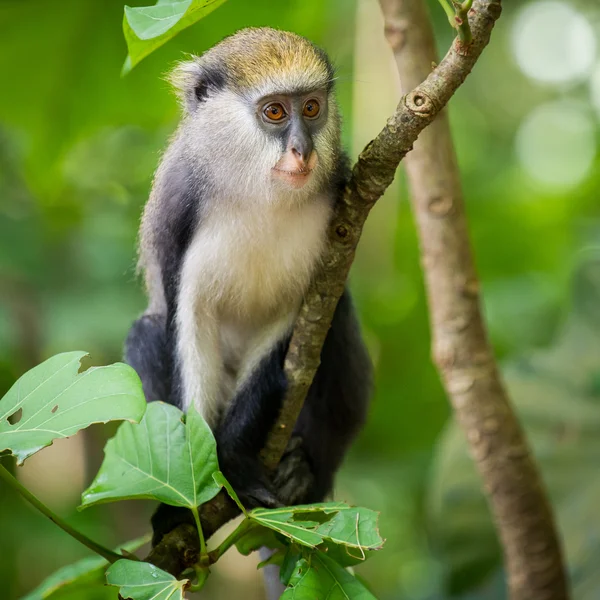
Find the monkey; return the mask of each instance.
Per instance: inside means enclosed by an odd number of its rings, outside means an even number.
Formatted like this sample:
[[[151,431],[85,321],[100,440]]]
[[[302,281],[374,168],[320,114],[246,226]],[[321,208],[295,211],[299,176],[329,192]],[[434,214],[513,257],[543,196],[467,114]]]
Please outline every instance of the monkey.
[[[372,368],[349,292],[346,288],[338,304],[321,353],[320,362],[286,452],[273,477],[266,473],[258,455],[278,414],[287,388],[284,361],[292,330],[312,277],[323,261],[328,239],[328,226],[349,178],[348,160],[341,148],[340,117],[335,95],[333,67],[325,52],[300,35],[268,28],[246,28],[226,38],[202,55],[180,63],[170,76],[182,108],[182,118],[159,163],[141,221],[139,239],[139,267],[144,276],[148,298],[148,309],[132,326],[125,343],[125,361],[139,373],[147,401],[163,400],[186,411],[193,405],[209,425],[216,439],[219,465],[245,506],[279,506],[322,501],[331,493],[335,475],[349,447],[365,421],[371,390]],[[154,544],[183,517],[181,509],[161,506],[153,518]]]

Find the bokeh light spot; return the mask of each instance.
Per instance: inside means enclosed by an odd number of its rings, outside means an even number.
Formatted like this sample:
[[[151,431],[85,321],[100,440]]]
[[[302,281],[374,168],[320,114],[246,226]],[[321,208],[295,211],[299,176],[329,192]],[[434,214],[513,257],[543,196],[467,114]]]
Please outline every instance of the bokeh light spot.
[[[512,49],[520,69],[529,77],[548,84],[561,84],[581,80],[588,76],[594,65],[596,53],[596,40],[592,26],[584,16],[568,4],[554,0],[543,0],[526,5],[517,15],[512,32]]]
[[[532,178],[549,186],[556,186],[563,190],[578,184],[586,177],[594,160],[596,151],[595,134],[595,123],[585,106],[576,102],[559,101],[542,105],[533,110],[522,123],[516,138],[516,150],[522,166]]]

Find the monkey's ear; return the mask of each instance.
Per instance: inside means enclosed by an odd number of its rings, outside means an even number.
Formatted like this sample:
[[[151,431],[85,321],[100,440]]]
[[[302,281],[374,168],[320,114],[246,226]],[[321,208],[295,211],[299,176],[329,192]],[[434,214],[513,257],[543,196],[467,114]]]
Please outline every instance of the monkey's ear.
[[[184,109],[191,113],[196,109],[199,104],[206,100],[210,93],[221,89],[225,86],[226,80],[224,72],[220,69],[203,64],[200,58],[194,56],[192,60],[182,62],[178,64],[168,77],[169,82],[173,85],[180,101]]]

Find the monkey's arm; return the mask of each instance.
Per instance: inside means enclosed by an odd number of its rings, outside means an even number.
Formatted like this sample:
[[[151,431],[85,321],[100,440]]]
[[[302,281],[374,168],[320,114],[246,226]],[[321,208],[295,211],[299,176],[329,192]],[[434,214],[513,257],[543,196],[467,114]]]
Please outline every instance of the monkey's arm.
[[[163,328],[161,345],[164,349],[163,360],[169,366],[165,369],[157,369],[156,361],[139,373],[143,381],[156,379],[159,373],[168,373],[168,385],[145,384],[145,388],[169,388],[169,396],[160,398],[186,410],[193,401],[208,421],[210,416],[205,409],[216,404],[219,392],[220,364],[217,324],[211,314],[210,303],[205,301],[201,280],[195,274],[194,235],[202,218],[202,194],[198,187],[190,184],[191,176],[184,157],[180,156],[174,150],[165,155],[156,175],[154,185],[142,219],[140,247],[140,263],[144,270],[149,299],[149,306],[145,316],[135,324],[132,333],[136,330],[140,333],[132,339],[131,334],[126,345],[128,358],[138,359],[140,351],[145,348],[145,359],[158,348],[156,342],[152,348],[148,346],[160,337],[157,330],[150,327],[149,317],[157,321],[156,315],[160,315]],[[148,360],[136,360],[145,368]],[[146,397],[151,401],[158,398]]]
[[[165,155],[157,171],[150,197],[144,211],[140,233],[140,264],[143,269],[149,298],[149,313],[162,314],[169,317],[168,326],[172,326],[176,307],[182,261],[200,219],[201,212],[197,196],[190,188],[188,170],[184,160],[173,152]]]
[[[173,351],[175,339],[175,325],[176,299],[180,265],[191,236],[197,213],[185,185],[185,174],[181,166],[170,169],[165,165],[176,162],[167,154],[157,173],[150,196],[143,215],[140,233],[140,266],[143,270],[150,303],[145,313],[132,325],[125,343],[125,361],[135,369],[142,382],[147,402],[158,400],[179,404],[177,397],[173,392]]]
[[[223,399],[223,380],[224,370],[218,320],[215,303],[210,289],[206,290],[206,282],[197,274],[203,270],[197,256],[203,254],[202,239],[191,243],[182,261],[175,318],[176,326],[176,343],[174,353],[176,357],[175,376],[178,383],[182,409],[187,412],[192,403],[213,429],[218,419],[220,406]]]
[[[184,257],[201,216],[198,198],[191,193],[184,161],[178,157],[167,152],[157,172],[150,198],[144,212],[140,234],[140,264],[144,271],[149,299],[149,305],[145,314],[133,324],[125,344],[125,361],[136,370],[142,381],[147,401],[161,400],[182,407],[175,356],[177,345],[176,317],[181,268]],[[192,513],[186,509],[160,504],[152,517],[153,535],[152,544],[156,545],[165,534],[183,522],[194,524]]]
[[[148,310],[132,325],[125,342],[125,362],[134,368],[142,381],[145,397],[148,402],[158,400],[179,405],[177,395],[173,393],[173,373],[174,363],[176,299],[180,264],[188,243],[190,223],[194,216],[191,202],[181,203],[180,199],[185,192],[177,183],[181,176],[177,171],[171,176],[164,171],[158,172],[150,197],[144,212],[140,234],[140,267],[143,269],[149,301]]]

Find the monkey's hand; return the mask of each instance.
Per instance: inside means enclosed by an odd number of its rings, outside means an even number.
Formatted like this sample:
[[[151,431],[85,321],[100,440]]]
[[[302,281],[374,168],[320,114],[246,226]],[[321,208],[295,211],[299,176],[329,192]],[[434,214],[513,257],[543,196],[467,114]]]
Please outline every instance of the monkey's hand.
[[[276,490],[266,469],[257,457],[241,456],[236,453],[230,454],[217,444],[219,464],[221,470],[234,489],[243,504],[246,508],[264,507],[273,508],[282,506],[282,502],[277,497]]]
[[[273,479],[273,484],[277,498],[285,505],[289,506],[306,502],[314,483],[314,475],[306,452],[303,446],[303,442],[302,438],[298,436],[292,437],[284,454],[278,466]]]
[[[219,462],[221,469],[246,507],[251,508],[260,506],[270,508],[301,503],[305,501],[314,483],[314,476],[306,453],[303,447],[302,438],[296,436],[292,438],[274,474],[270,476],[258,458],[241,457],[237,455],[228,456],[227,452],[219,451]]]

